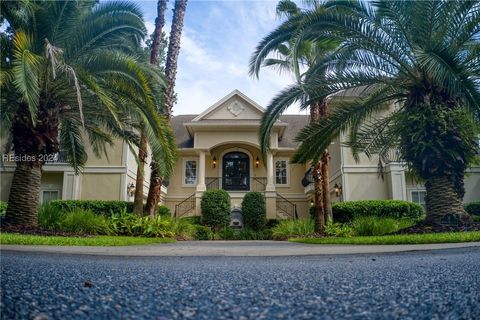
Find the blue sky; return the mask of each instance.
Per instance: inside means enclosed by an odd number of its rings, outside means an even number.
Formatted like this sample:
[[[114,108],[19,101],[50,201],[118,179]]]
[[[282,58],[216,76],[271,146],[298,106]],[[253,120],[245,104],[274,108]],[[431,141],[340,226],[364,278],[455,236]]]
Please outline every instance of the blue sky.
[[[256,46],[263,37],[280,23],[275,14],[275,8],[277,1],[198,1],[189,0],[185,20],[185,24],[182,36],[176,86],[175,90],[178,96],[178,102],[174,108],[174,115],[200,113],[234,89],[238,89],[265,108],[275,94],[294,80],[288,75],[279,75],[276,71],[265,69],[260,73],[260,79],[251,78],[248,74],[248,61]],[[149,32],[153,32],[156,13],[156,1],[135,1],[143,10]],[[171,0],[168,7],[166,29],[168,35],[172,17],[173,0]],[[297,108],[291,108],[287,113],[298,113]]]

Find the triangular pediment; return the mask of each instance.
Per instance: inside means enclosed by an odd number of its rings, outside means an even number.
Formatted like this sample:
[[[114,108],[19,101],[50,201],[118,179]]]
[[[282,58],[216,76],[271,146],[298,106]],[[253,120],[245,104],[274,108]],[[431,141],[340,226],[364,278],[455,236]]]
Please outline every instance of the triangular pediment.
[[[235,90],[223,98],[192,120],[192,122],[208,120],[260,120],[265,110],[255,102],[239,91]]]

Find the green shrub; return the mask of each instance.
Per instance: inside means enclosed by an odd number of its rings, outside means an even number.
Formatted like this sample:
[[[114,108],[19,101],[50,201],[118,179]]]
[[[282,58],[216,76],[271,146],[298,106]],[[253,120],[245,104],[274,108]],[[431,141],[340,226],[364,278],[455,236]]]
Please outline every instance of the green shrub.
[[[465,209],[470,215],[475,216],[480,216],[480,201],[475,201],[467,204],[465,204]]]
[[[473,221],[476,222],[480,222],[480,215],[478,216],[472,216]]]
[[[205,192],[202,197],[201,202],[202,219],[202,223],[215,229],[226,226],[230,220],[230,199],[229,195],[226,191],[222,190],[214,189]]]
[[[337,202],[332,205],[333,218],[335,222],[343,223],[352,221],[357,216],[372,216],[388,218],[407,218],[418,219],[424,214],[423,207],[418,204],[406,201],[396,200],[364,200],[360,201]]]
[[[156,237],[180,237],[186,239],[194,239],[195,227],[189,221],[181,219],[177,220],[168,216],[158,216],[155,218],[149,217],[151,216],[141,217],[124,211],[120,213],[112,215],[108,220],[109,222],[109,227],[112,233],[118,235],[133,236]]]
[[[128,212],[133,212],[133,202],[109,200],[110,201],[102,200],[53,200],[55,201],[50,201],[51,205],[62,211],[67,212],[78,209],[88,210],[100,215],[109,216],[113,214],[121,212],[125,210]]]
[[[395,232],[399,230],[413,225],[415,221],[411,219],[402,219],[384,218],[373,216],[359,216],[354,219],[352,225],[355,235],[360,236],[379,236]]]
[[[65,213],[65,215],[61,221],[57,230],[68,232],[77,233],[83,233],[95,235],[98,234],[110,234],[109,224],[106,217],[96,214],[93,211],[77,208],[69,212]]]
[[[199,225],[195,225],[195,232],[193,238],[196,240],[212,240],[214,239],[214,235],[210,228],[206,226]]]
[[[108,219],[109,227],[112,233],[113,234],[117,235],[130,236],[134,235],[134,227],[137,221],[140,217],[134,214],[128,213],[125,209],[114,214]]]
[[[327,236],[336,237],[349,237],[353,236],[354,231],[351,225],[347,224],[333,223],[327,223],[325,227],[325,233]]]
[[[288,220],[283,220],[279,222],[279,224],[272,229],[272,236],[274,239],[283,240],[293,237],[305,237],[310,235],[314,233],[314,221],[311,219],[296,219],[298,220],[286,219]]]
[[[0,216],[1,216],[5,215],[7,207],[7,202],[0,201]]]
[[[248,192],[244,197],[242,204],[242,214],[244,227],[253,229],[254,230],[259,230],[265,227],[266,223],[266,209],[265,200],[263,194],[259,192]]]
[[[164,216],[171,217],[172,215],[171,210],[167,207],[163,205],[160,205],[157,210],[157,215],[160,216]]]
[[[39,210],[38,215],[38,222],[40,227],[45,229],[52,230],[61,230],[62,222],[64,220],[66,213],[63,211],[52,205],[51,201],[42,205]]]
[[[200,216],[191,216],[187,217],[182,217],[181,220],[187,221],[189,223],[195,225],[201,225],[201,221],[202,217]]]
[[[279,224],[281,220],[277,219],[267,219],[267,221],[265,227],[266,228],[271,229],[278,225]]]

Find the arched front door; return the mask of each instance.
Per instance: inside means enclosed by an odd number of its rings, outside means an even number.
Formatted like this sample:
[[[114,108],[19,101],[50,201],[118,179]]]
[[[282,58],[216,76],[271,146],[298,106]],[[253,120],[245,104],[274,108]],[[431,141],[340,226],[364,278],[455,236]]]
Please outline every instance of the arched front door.
[[[250,190],[250,167],[249,169],[250,163],[249,158],[247,154],[240,152],[231,152],[224,155],[223,160],[223,165],[222,188],[225,190]]]

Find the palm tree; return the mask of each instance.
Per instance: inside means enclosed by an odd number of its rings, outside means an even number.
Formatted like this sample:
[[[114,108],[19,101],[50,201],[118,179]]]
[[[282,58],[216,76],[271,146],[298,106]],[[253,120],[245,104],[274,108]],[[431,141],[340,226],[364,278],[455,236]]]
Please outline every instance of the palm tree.
[[[14,150],[16,163],[6,214],[6,223],[17,227],[35,227],[37,223],[37,213],[42,167],[46,159],[61,149],[65,151],[69,162],[78,174],[87,159],[85,144],[87,139],[95,154],[99,156],[106,153],[106,144],[113,144],[113,137],[121,137],[131,144],[138,144],[138,131],[142,120],[151,145],[153,156],[166,164],[161,168],[168,172],[173,166],[172,147],[174,143],[173,135],[167,121],[158,116],[155,107],[162,95],[160,88],[163,82],[158,71],[139,61],[138,49],[146,31],[139,8],[134,4],[118,2],[96,4],[92,1],[25,1],[16,6],[1,2],[2,16],[8,24],[6,31],[2,32],[1,91],[0,123],[3,137],[7,140],[6,151]]]
[[[319,44],[309,41],[305,41],[296,47],[297,53],[293,53],[291,45],[291,39],[285,38],[283,42],[274,47],[270,47],[268,52],[264,51],[266,42],[261,42],[252,57],[250,63],[250,74],[258,76],[261,67],[273,67],[281,71],[294,72],[297,82],[301,82],[307,71],[316,64],[316,61],[324,57],[326,53],[333,51],[338,44],[334,43],[318,45]],[[320,233],[324,231],[325,220],[331,220],[332,216],[332,211],[330,202],[328,169],[329,155],[327,148],[318,161],[313,161],[312,169],[314,182],[314,203],[316,231]],[[273,124],[284,110],[276,110],[273,108],[268,108],[263,117],[260,133],[260,137],[262,153],[265,153],[269,146],[270,137],[272,126],[268,124]],[[276,11],[278,16],[283,16],[287,18],[287,25],[291,21],[299,27],[302,21],[297,19],[302,12],[295,2],[288,0],[281,0],[277,5]],[[315,101],[310,104],[310,120],[312,123],[320,121],[327,114],[328,108],[326,100],[322,101]],[[310,5],[316,10],[325,10],[318,1],[310,1]],[[301,74],[301,69],[307,70]],[[269,58],[273,53],[276,56]]]
[[[139,215],[143,214],[144,207],[143,203],[144,191],[144,171],[147,155],[147,146],[148,146],[146,133],[142,129],[140,139],[140,143],[138,155],[138,165],[137,169],[136,182],[133,212]],[[158,66],[159,62],[158,58],[161,44],[163,26],[165,25],[165,13],[168,0],[159,0],[157,3],[157,17],[155,21],[155,28],[152,40],[150,54],[150,63],[155,66]]]
[[[165,73],[166,77],[165,100],[165,104],[164,108],[166,117],[171,118],[174,100],[174,90],[176,77],[178,57],[180,50],[180,43],[183,26],[185,13],[187,4],[187,0],[176,0],[173,11],[173,16],[166,61]],[[155,214],[160,199],[161,191],[161,187],[164,176],[162,176],[162,172],[158,170],[158,165],[156,162],[152,162],[152,170],[150,180],[150,186],[146,206],[146,212],[151,215]]]
[[[463,208],[464,187],[463,183],[465,171],[475,158],[478,150],[477,136],[480,126],[480,3],[476,1],[388,1],[383,0],[371,3],[335,1],[329,2],[330,10],[322,12],[308,12],[304,14],[302,27],[295,35],[295,46],[306,39],[321,43],[335,39],[343,42],[334,54],[319,62],[301,84],[310,92],[309,98],[316,100],[350,90],[361,93],[361,97],[352,102],[337,103],[330,112],[326,120],[306,127],[297,137],[302,143],[293,161],[304,163],[324,150],[332,140],[344,132],[349,132],[347,143],[357,158],[360,151],[369,156],[376,155],[384,162],[395,158],[402,159],[415,176],[425,181],[427,218],[426,222],[430,224],[447,224],[452,221],[469,220]],[[298,85],[287,89],[274,99],[286,105],[303,98]],[[269,37],[279,43],[292,26],[283,26],[274,31]],[[386,116],[380,114],[387,104],[395,108]]]

